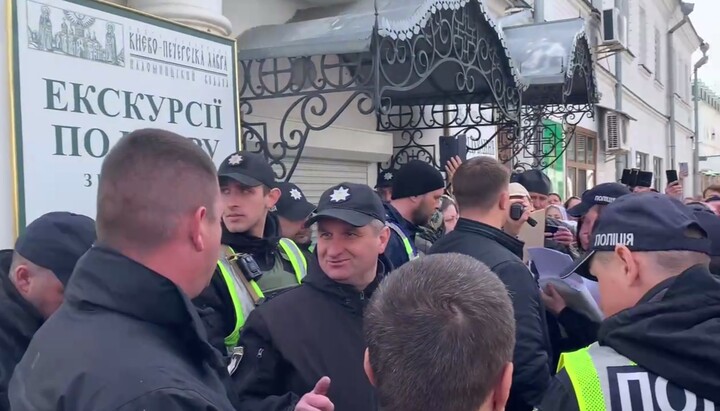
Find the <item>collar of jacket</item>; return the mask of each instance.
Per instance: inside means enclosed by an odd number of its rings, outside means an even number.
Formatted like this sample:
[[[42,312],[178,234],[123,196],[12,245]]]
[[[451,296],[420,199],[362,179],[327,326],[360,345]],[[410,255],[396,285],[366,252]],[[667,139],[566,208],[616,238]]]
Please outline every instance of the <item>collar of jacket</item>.
[[[171,281],[150,269],[110,248],[95,244],[78,262],[65,292],[65,301],[80,310],[101,308],[108,311],[115,312],[163,327],[171,329],[173,334],[190,345],[214,366],[222,366],[219,356],[207,341],[207,335],[195,308],[187,295]]]
[[[510,251],[517,256],[522,259],[524,243],[518,239],[511,236],[501,230],[486,224],[463,218],[459,218],[455,230],[462,232],[470,233],[483,236],[498,243]]]
[[[717,403],[720,399],[720,346],[717,342],[720,338],[720,282],[704,266],[696,265],[675,277],[662,282],[652,289],[634,306],[606,319],[601,325],[598,342],[602,345],[609,346],[641,367],[701,397]]]
[[[267,264],[271,264],[274,258],[274,253],[278,248],[279,239],[281,238],[279,222],[277,216],[272,213],[268,213],[265,224],[263,238],[258,238],[253,236],[246,232],[242,233],[230,233],[224,223],[222,223],[222,236],[221,240],[222,244],[231,246],[237,252],[242,252],[252,255],[256,260],[265,262]]]
[[[303,283],[329,296],[350,311],[361,314],[370,298],[382,279],[387,273],[387,266],[385,262],[385,257],[381,255],[378,259],[377,269],[375,278],[363,291],[359,291],[353,286],[339,283],[329,278],[322,270],[317,259],[313,259],[309,262],[308,273],[303,282]]]
[[[412,240],[419,231],[419,227],[411,222],[407,220],[402,216],[398,210],[389,203],[385,203],[384,205],[386,212],[388,221],[392,222],[400,226],[407,236]]]
[[[4,328],[9,327],[13,330],[12,335],[16,336],[28,343],[43,323],[44,319],[40,313],[19,293],[9,277],[10,266],[12,259],[12,250],[8,250],[10,254],[9,259],[7,255],[2,255],[2,266],[0,266],[0,327]],[[1,252],[5,254],[5,250]]]

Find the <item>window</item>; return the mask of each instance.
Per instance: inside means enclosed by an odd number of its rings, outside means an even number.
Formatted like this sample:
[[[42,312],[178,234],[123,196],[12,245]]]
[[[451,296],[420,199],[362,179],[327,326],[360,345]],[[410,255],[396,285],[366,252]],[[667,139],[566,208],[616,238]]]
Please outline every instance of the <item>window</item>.
[[[654,56],[655,54],[654,67],[654,77],[658,82],[662,82],[661,74],[662,62],[661,55],[662,57],[661,38],[661,33],[659,29],[655,28],[654,32],[655,35],[654,40],[655,38],[654,47],[655,51]]]
[[[657,190],[662,192],[661,188],[662,180],[663,167],[662,166],[662,158],[658,157],[653,157],[653,172],[654,176],[653,187]]]
[[[595,186],[595,174],[597,150],[597,134],[581,127],[576,127],[574,138],[568,143],[566,151],[567,167],[566,171],[567,189],[566,196],[580,196],[586,190]]]
[[[648,154],[640,152],[636,152],[636,165],[635,167],[639,169],[644,171],[648,171]]]
[[[648,63],[648,52],[647,29],[647,18],[645,9],[640,6],[639,13],[639,63],[649,70]]]

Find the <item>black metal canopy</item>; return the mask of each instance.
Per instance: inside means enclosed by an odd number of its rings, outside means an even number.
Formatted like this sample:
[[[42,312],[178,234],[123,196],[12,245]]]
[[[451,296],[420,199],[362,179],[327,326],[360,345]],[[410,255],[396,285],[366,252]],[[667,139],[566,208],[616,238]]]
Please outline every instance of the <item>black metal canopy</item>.
[[[305,10],[283,25],[263,26],[250,29],[238,38],[239,57],[242,76],[241,109],[244,116],[262,114],[253,112],[260,100],[282,98],[286,108],[280,119],[279,136],[269,136],[266,121],[243,121],[243,144],[246,149],[264,153],[275,169],[278,179],[289,179],[297,165],[308,137],[313,132],[328,128],[352,104],[360,114],[377,116],[378,130],[387,131],[413,130],[479,124],[516,124],[520,121],[521,93],[526,86],[511,62],[503,37],[485,11],[480,0],[359,0],[352,4],[329,8]],[[481,107],[482,115],[459,114],[462,107],[467,114],[469,107]]]
[[[515,26],[504,28],[503,32],[511,57],[528,87],[522,94],[523,104],[532,106],[553,104],[572,105],[594,103],[599,101],[592,55],[584,20],[579,18]]]

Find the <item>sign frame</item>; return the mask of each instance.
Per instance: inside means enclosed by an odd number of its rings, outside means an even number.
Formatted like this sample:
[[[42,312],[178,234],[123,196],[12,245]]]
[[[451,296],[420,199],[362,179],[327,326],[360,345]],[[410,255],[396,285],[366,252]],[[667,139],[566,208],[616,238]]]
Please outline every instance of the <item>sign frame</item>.
[[[10,117],[9,116],[11,151],[10,149],[13,192],[14,235],[16,239],[26,227],[26,203],[24,188],[23,139],[22,109],[20,91],[21,81],[19,49],[18,23],[18,7],[23,5],[30,0],[8,0],[6,4],[7,10],[7,18],[6,25],[8,44],[8,81]],[[58,0],[65,3],[74,4],[172,31],[231,47],[231,69],[235,134],[235,149],[240,152],[242,145],[242,136],[239,94],[239,83],[236,39],[203,31],[187,25],[120,5],[99,0]]]

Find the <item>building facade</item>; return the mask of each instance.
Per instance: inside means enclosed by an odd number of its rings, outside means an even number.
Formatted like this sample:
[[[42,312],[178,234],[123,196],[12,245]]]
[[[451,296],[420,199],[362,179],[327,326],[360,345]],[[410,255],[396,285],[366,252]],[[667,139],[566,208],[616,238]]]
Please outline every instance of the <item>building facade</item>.
[[[626,167],[635,167],[655,172],[657,189],[664,186],[664,170],[692,164],[692,111],[690,81],[691,54],[699,47],[701,40],[689,20],[683,18],[683,4],[677,0],[619,0],[615,1],[585,0],[482,0],[483,9],[496,21],[534,6],[538,21],[555,21],[580,17],[585,19],[595,63],[595,69],[600,100],[594,118],[584,118],[572,133],[557,133],[565,142],[557,152],[558,159],[546,169],[554,181],[556,192],[577,196],[597,183],[619,179],[619,172]],[[387,163],[412,136],[408,133],[378,131],[376,117],[348,110],[328,127],[310,135],[291,179],[303,188],[310,200],[316,200],[327,186],[344,181],[374,185],[378,174],[378,164]],[[182,23],[207,32],[237,38],[253,27],[284,24],[316,8],[327,9],[365,0],[107,0],[120,5]],[[243,121],[264,123],[270,131],[268,140],[276,139],[287,103],[279,99],[262,102],[262,109],[243,117]],[[11,155],[0,161],[0,196],[8,201],[0,201],[0,219],[10,222],[13,218],[13,177]],[[603,10],[615,8],[627,29],[613,48],[603,43],[602,20]],[[437,161],[439,156],[438,139],[448,131],[437,129],[424,132],[421,143]],[[8,99],[0,99],[0,128],[10,130]],[[476,154],[502,156],[496,141],[481,141],[482,149]],[[0,229],[0,247],[12,246],[14,232]],[[9,77],[6,53],[0,57],[0,76]],[[493,136],[496,130],[492,125],[475,130],[483,135]],[[2,139],[0,151],[11,153],[10,139]],[[113,58],[114,53],[98,50],[97,59]],[[7,31],[0,32],[0,44],[8,46]],[[68,28],[68,36],[84,36]],[[7,21],[7,8],[3,8],[1,17]],[[557,119],[547,118],[545,123],[550,124]],[[686,185],[686,195],[694,191]],[[338,102],[328,99],[329,107]],[[4,81],[0,87],[9,87]]]
[[[700,81],[697,90],[698,94],[699,128],[698,126],[699,133],[698,150],[700,158],[699,162],[700,180],[701,188],[705,188],[710,185],[720,183],[720,96],[708,86]]]

